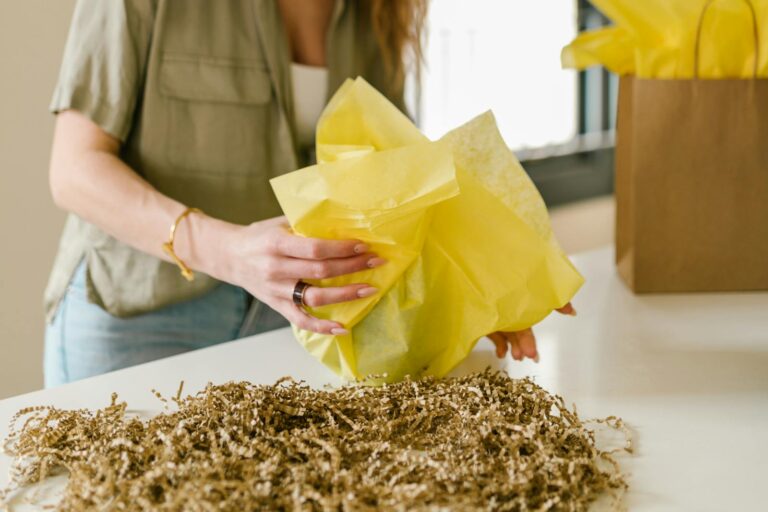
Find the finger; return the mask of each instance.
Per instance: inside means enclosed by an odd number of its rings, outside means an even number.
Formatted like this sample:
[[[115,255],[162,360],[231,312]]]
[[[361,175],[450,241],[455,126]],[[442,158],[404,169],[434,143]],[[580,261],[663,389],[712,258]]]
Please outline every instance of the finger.
[[[285,215],[274,217],[264,220],[260,222],[263,226],[275,226],[275,225],[283,227],[286,230],[290,230],[290,226]]]
[[[536,358],[538,354],[537,352],[536,341],[533,331],[529,328],[515,333],[518,342],[523,355],[532,359]]]
[[[501,333],[496,332],[488,335],[487,337],[495,344],[496,348],[496,354],[499,359],[505,358],[508,348],[508,343],[506,337]]]
[[[372,296],[378,292],[378,289],[367,284],[353,284],[340,287],[325,287],[311,286],[307,288],[304,294],[304,304],[310,307],[316,307],[350,301]]]
[[[577,314],[575,309],[572,305],[570,301],[564,306],[555,310],[564,315],[575,316]]]
[[[275,251],[279,254],[295,258],[318,260],[323,260],[331,258],[344,258],[353,257],[368,252],[370,246],[358,240],[333,240],[316,238],[312,238],[297,236],[286,231],[275,238]]]
[[[365,253],[354,257],[319,260],[312,260],[292,258],[280,258],[273,261],[266,273],[268,278],[275,279],[287,279],[291,280],[302,279],[324,279],[353,273],[377,267],[382,265],[387,261],[370,253]]]
[[[348,332],[340,323],[314,317],[291,302],[287,301],[282,301],[278,307],[278,311],[282,313],[289,321],[301,329],[318,333],[323,334],[339,335],[348,334]]]
[[[511,352],[513,359],[518,361],[522,361],[523,355],[519,342],[517,338],[516,333],[505,333],[507,339],[510,346]]]

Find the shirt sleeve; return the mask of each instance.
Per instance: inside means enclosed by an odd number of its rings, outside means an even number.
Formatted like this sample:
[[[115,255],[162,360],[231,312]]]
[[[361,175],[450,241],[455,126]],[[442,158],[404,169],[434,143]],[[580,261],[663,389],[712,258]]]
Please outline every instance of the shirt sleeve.
[[[49,109],[55,114],[68,109],[77,110],[88,117],[108,133],[124,142],[131,130],[135,107],[143,86],[154,17],[154,0],[78,0],[75,9],[65,49],[59,77]]]

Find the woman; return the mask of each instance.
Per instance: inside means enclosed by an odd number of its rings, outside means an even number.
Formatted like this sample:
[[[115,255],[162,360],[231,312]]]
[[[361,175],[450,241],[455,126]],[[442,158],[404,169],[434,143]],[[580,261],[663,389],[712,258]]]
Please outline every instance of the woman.
[[[46,293],[47,328],[45,354],[45,385],[51,386],[294,323],[303,329],[334,334],[347,332],[342,324],[313,317],[302,308],[352,300],[378,292],[365,282],[336,288],[305,287],[301,279],[333,277],[387,264],[360,241],[307,239],[290,234],[267,180],[311,161],[312,130],[327,98],[347,77],[363,76],[401,108],[406,57],[417,60],[427,0],[231,0],[224,2],[176,2],[165,0],[78,1],[51,110],[57,115],[50,171],[51,190],[56,205],[70,212]],[[537,358],[534,336],[529,332],[491,334],[500,358],[510,345],[514,359]]]

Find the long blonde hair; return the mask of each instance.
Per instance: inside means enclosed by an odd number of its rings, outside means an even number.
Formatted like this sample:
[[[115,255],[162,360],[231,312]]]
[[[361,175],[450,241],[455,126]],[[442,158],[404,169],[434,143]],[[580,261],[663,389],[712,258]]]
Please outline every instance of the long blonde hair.
[[[391,85],[395,90],[401,87],[406,74],[412,67],[415,72],[418,81],[420,65],[423,59],[422,38],[429,0],[363,0],[363,3],[369,3],[372,27],[380,47],[385,68],[390,78]]]

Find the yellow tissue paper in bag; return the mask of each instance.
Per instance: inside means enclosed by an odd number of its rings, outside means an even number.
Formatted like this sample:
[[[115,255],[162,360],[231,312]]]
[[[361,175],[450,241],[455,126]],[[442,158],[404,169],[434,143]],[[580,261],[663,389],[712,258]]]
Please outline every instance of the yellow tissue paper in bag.
[[[618,74],[632,74],[641,78],[680,79],[703,78],[710,79],[768,77],[768,39],[762,29],[768,22],[768,0],[642,0],[592,0],[593,4],[614,22],[614,26],[582,33],[562,50],[561,60],[564,67],[582,69],[599,64]],[[698,74],[695,69],[697,40],[699,44],[698,57]]]
[[[635,74],[634,47],[634,41],[631,35],[621,27],[610,27],[603,29],[593,30],[581,33],[573,42],[563,49],[561,56],[562,67],[569,68],[585,69],[592,66],[601,65],[618,74]]]
[[[368,283],[380,290],[374,297],[311,309],[313,315],[338,321],[351,331],[347,336],[332,336],[294,329],[297,339],[310,353],[345,379],[359,379],[371,375],[386,375],[386,380],[398,380],[406,376],[444,375],[466,357],[480,337],[498,330],[518,330],[530,327],[569,301],[584,281],[557,245],[549,226],[546,208],[537,190],[501,137],[491,113],[483,114],[432,143],[398,109],[361,78],[347,81],[333,97],[317,124],[318,164],[271,180],[272,186],[294,232],[304,236],[337,239],[359,238],[389,262],[382,267],[332,279],[309,281],[317,286],[337,286],[352,283]]]

